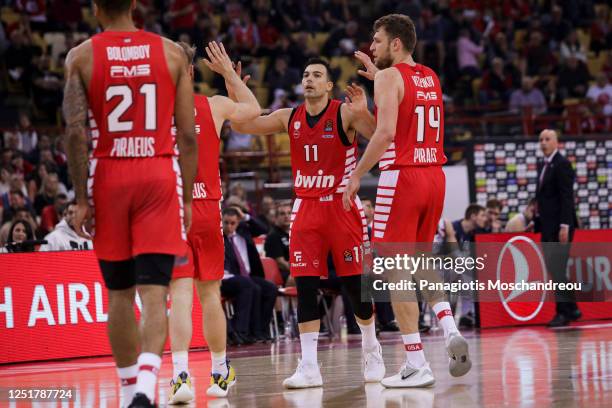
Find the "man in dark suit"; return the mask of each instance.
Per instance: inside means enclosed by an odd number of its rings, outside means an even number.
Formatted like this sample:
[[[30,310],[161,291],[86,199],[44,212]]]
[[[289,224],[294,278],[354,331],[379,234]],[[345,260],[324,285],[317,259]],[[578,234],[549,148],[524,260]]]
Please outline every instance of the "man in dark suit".
[[[540,147],[544,155],[544,160],[538,164],[538,179],[536,197],[539,217],[536,221],[536,231],[541,233],[547,269],[555,282],[568,282],[566,270],[570,246],[577,222],[574,204],[573,186],[575,175],[571,164],[558,150],[558,134],[553,130],[546,129],[540,133],[539,140]],[[550,327],[566,326],[571,321],[579,319],[581,314],[577,307],[574,294],[570,291],[556,291],[556,316],[548,323]]]
[[[277,295],[277,288],[273,283],[266,280],[259,254],[250,234],[248,226],[241,222],[242,214],[237,209],[230,207],[223,210],[222,217],[225,252],[225,259],[224,263],[225,275],[221,285],[221,292],[224,297],[232,297],[235,311],[233,322],[234,333],[229,337],[237,337],[236,342],[250,343],[252,339],[263,341],[270,339],[268,328],[272,317],[273,310]]]

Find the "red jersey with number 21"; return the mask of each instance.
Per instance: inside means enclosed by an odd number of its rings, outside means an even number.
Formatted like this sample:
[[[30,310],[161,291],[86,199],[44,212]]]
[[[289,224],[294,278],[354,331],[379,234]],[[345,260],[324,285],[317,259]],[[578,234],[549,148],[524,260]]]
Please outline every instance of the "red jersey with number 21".
[[[394,140],[382,157],[379,163],[380,170],[390,170],[410,166],[441,166],[447,162],[443,147],[444,133],[444,116],[442,94],[439,79],[432,69],[420,64],[413,66],[403,63],[393,65],[400,73],[403,80],[404,90],[404,96],[399,106],[396,130]]]
[[[88,95],[90,107],[90,125],[95,158],[145,158],[159,156],[172,156],[174,143],[171,131],[175,102],[175,85],[166,63],[162,37],[145,31],[125,32],[106,31],[92,37],[93,57],[93,69]]]

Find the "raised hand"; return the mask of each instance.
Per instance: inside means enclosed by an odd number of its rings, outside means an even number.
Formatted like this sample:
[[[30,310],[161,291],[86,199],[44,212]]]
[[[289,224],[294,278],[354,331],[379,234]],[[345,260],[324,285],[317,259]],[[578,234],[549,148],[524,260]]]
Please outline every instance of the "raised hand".
[[[242,82],[246,85],[249,80],[251,77],[250,75],[246,75],[243,77],[241,76],[242,72],[242,68],[240,60],[235,66],[235,72],[239,78],[242,78]],[[226,88],[228,92],[228,97],[233,100],[236,101],[234,89],[231,83],[226,80],[225,83]]]
[[[358,70],[358,74],[370,80],[374,80],[375,75],[379,70],[374,64],[371,59],[368,55],[360,51],[356,51],[354,54],[355,58],[361,62],[367,70]]]
[[[235,75],[233,64],[224,48],[223,44],[213,41],[208,43],[208,46],[204,48],[209,58],[209,59],[203,58],[204,62],[209,69],[220,74],[226,79],[229,75]]]
[[[346,94],[345,99],[345,103],[350,112],[354,114],[358,114],[363,113],[368,111],[366,94],[363,88],[359,86],[355,83],[350,84],[352,85],[348,85],[345,91]]]

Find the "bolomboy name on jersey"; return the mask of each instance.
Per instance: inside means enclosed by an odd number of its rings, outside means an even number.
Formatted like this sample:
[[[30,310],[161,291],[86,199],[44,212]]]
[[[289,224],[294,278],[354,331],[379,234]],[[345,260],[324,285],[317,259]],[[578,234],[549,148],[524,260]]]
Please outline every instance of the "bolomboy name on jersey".
[[[107,57],[108,61],[130,61],[146,59],[150,59],[150,45],[137,45],[135,46],[128,46],[122,47],[114,46],[106,47]]]

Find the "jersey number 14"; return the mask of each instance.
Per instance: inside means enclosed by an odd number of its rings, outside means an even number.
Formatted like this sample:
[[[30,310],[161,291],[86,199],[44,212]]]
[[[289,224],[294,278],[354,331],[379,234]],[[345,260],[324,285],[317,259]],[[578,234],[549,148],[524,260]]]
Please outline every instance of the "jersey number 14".
[[[427,125],[428,129],[436,129],[436,136],[435,143],[439,142],[440,134],[440,107],[432,105],[427,111],[427,116],[426,111],[425,106],[421,105],[417,105],[415,109],[415,113],[417,116],[417,142],[424,142],[426,129],[425,128],[425,122],[427,117]]]

